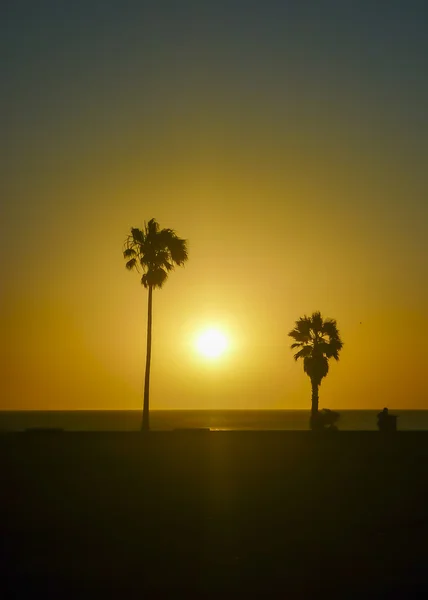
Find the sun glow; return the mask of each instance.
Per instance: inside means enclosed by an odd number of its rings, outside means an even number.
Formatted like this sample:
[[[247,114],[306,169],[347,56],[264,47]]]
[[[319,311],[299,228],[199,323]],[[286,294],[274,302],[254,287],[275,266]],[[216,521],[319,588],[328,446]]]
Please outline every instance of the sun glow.
[[[228,341],[225,335],[220,331],[216,329],[210,329],[201,333],[196,340],[196,347],[199,353],[207,358],[217,358],[224,353],[228,346]]]

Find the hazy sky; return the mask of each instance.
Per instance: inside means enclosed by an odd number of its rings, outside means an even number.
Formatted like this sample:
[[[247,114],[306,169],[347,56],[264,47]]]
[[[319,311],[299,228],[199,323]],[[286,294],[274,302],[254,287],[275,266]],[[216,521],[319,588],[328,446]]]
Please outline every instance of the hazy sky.
[[[310,408],[310,382],[292,356],[287,335],[297,317],[316,310],[336,319],[345,344],[339,364],[334,364],[320,391],[321,408],[428,407],[426,341],[428,333],[428,110],[428,6],[425,0],[152,0],[6,0],[0,11],[1,361],[0,408],[140,408],[145,350],[146,294],[136,274],[125,271],[121,246],[131,226],[141,227],[151,216],[189,240],[189,263],[172,274],[164,289],[154,295],[151,408]],[[221,360],[208,362],[194,352],[193,337],[212,323],[228,332],[232,347]]]

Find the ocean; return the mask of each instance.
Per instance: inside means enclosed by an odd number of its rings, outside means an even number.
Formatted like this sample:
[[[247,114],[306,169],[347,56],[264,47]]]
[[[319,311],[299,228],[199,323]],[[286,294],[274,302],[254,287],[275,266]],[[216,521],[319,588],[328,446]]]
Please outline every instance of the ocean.
[[[180,428],[208,428],[216,430],[308,430],[309,420],[309,411],[305,410],[183,410],[165,411],[153,410],[150,414],[151,430],[172,430]],[[71,431],[139,431],[141,420],[141,411],[0,411],[0,431],[22,431],[28,428],[59,428]],[[338,425],[339,430],[377,430],[376,417],[378,410],[342,410]],[[398,415],[397,427],[400,430],[428,430],[428,410],[391,410],[391,414]]]

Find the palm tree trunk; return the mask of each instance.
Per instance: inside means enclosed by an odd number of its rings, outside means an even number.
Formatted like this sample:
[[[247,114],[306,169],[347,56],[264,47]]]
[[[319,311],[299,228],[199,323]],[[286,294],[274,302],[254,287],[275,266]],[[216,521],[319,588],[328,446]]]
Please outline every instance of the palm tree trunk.
[[[319,404],[319,396],[318,392],[319,388],[319,384],[313,379],[311,379],[312,391],[312,396],[311,417],[310,421],[311,429],[315,429],[317,423]]]
[[[149,432],[149,397],[150,375],[151,352],[152,334],[152,295],[153,291],[152,286],[149,286],[148,295],[148,312],[147,335],[146,364],[145,370],[144,393],[142,427],[142,431]]]

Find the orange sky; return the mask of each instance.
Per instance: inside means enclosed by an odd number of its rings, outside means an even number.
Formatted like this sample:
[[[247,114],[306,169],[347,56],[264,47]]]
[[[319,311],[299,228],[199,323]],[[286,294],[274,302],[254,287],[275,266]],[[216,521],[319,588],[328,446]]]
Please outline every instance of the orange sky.
[[[116,75],[122,77],[118,88],[99,69],[103,56],[96,54],[54,88],[56,63],[52,62],[52,82],[38,64],[42,78],[35,93],[63,107],[50,111],[25,94],[1,112],[9,132],[1,195],[8,200],[2,209],[1,358],[0,409],[137,409],[141,407],[145,344],[146,294],[136,274],[125,271],[121,246],[131,226],[141,227],[151,216],[189,240],[189,263],[172,274],[164,289],[154,294],[151,405],[152,409],[212,408],[308,408],[311,386],[300,364],[294,363],[287,334],[298,317],[316,310],[336,319],[345,345],[339,363],[334,364],[320,391],[320,406],[332,408],[427,408],[428,397],[424,380],[428,363],[422,346],[428,334],[427,224],[426,127],[417,121],[419,105],[426,107],[425,72],[414,67],[413,99],[394,95],[396,83],[405,96],[405,70],[401,83],[387,77],[389,63],[376,63],[370,76],[352,71],[353,48],[334,54],[337,64],[324,88],[319,79],[329,74],[318,65],[319,46],[308,47],[310,59],[276,56],[272,65],[266,43],[259,62],[246,65],[239,53],[248,41],[243,39],[221,51],[233,61],[223,73],[213,54],[209,74],[197,64],[186,71],[186,55],[178,56],[173,70],[174,45],[166,47],[147,83],[132,76],[138,66],[118,55]],[[232,344],[229,354],[217,361],[202,361],[190,343],[196,332],[213,323],[228,330]],[[22,85],[30,86],[30,73],[22,71],[26,55],[14,57]],[[193,46],[209,55],[200,37]],[[266,66],[281,73],[276,79]],[[246,29],[258,27],[256,18]],[[64,60],[66,44],[58,55]],[[146,51],[140,48],[140,65]]]
[[[59,215],[52,214],[52,223],[26,230],[26,246],[36,251],[2,296],[3,344],[2,408],[136,408],[140,407],[145,345],[146,295],[136,274],[125,271],[121,252],[123,240],[131,225],[142,226],[144,218],[156,217],[163,226],[171,226],[189,240],[189,263],[172,274],[164,289],[155,293],[152,387],[152,408],[302,408],[308,406],[310,387],[301,365],[294,363],[286,334],[299,316],[317,309],[336,319],[345,344],[340,360],[321,387],[321,404],[336,408],[376,407],[387,403],[394,407],[425,407],[423,342],[428,325],[424,307],[428,289],[420,279],[424,256],[416,256],[406,242],[406,231],[385,219],[380,233],[377,223],[364,222],[356,201],[353,210],[341,198],[370,192],[328,182],[336,165],[326,164],[326,172],[298,181],[302,174],[291,168],[279,173],[256,173],[254,163],[233,171],[193,169],[191,163],[178,172],[171,168],[165,182],[156,181],[158,174],[132,178],[100,174],[90,182],[83,176],[61,192],[74,209],[65,217],[67,230],[61,230]],[[191,342],[196,332],[213,323],[228,331],[233,345],[229,354],[217,361],[207,363],[196,354]]]

